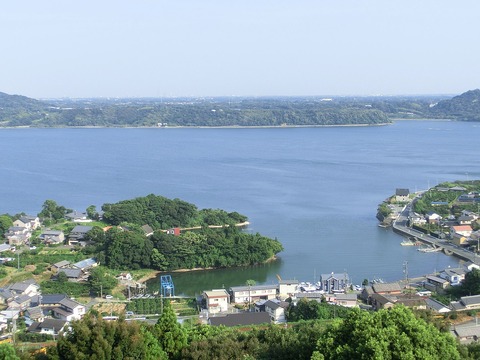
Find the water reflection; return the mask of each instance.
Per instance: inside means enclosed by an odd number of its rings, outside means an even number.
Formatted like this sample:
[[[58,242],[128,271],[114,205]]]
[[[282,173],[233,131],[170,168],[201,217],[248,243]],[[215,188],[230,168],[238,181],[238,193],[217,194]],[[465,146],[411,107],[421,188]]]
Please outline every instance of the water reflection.
[[[192,296],[201,294],[202,291],[217,288],[228,288],[234,286],[244,285],[246,281],[252,279],[260,284],[271,283],[273,280],[268,281],[269,274],[278,273],[282,265],[282,259],[278,258],[277,260],[264,264],[252,266],[223,269],[208,270],[189,272],[168,272],[172,277],[174,283],[176,295],[185,295]],[[160,276],[165,273],[161,273],[158,277],[147,282],[147,287],[149,292],[159,291],[160,283]]]

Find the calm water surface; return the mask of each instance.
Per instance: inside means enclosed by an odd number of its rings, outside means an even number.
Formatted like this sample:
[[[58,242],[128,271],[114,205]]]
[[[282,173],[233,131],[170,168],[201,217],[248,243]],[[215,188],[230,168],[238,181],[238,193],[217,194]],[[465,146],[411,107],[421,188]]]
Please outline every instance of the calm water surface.
[[[400,247],[401,237],[377,226],[375,215],[378,203],[392,194],[399,187],[420,191],[439,182],[480,178],[478,151],[476,147],[480,133],[480,124],[433,121],[402,121],[388,126],[362,127],[243,129],[0,129],[0,213],[38,213],[45,199],[54,199],[57,203],[76,210],[85,210],[87,206],[119,201],[152,193],[195,203],[200,208],[220,208],[245,214],[252,221],[248,231],[279,238],[285,248],[276,262],[254,267],[173,274],[177,293],[194,294],[204,289],[245,284],[246,279],[253,279],[260,283],[275,283],[278,277],[314,281],[323,273],[347,271],[355,283],[359,283],[365,278],[381,277],[388,281],[403,278],[403,263],[408,262],[409,276],[423,275],[445,267],[458,265],[458,259],[438,253],[419,253],[414,247]],[[150,286],[159,286],[155,280]]]

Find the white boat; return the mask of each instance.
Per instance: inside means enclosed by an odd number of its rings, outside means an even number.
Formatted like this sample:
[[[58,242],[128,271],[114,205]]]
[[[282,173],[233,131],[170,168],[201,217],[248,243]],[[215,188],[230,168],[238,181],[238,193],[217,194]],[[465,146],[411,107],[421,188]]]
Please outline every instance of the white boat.
[[[418,251],[427,253],[432,252],[437,252],[443,250],[439,247],[437,248],[432,246],[428,246],[426,247],[425,247],[417,249]]]

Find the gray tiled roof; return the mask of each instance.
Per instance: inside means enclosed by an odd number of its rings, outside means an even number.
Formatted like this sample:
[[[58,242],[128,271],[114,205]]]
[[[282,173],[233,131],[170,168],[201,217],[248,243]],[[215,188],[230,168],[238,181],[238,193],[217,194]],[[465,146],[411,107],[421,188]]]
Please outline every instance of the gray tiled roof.
[[[377,283],[372,285],[373,290],[377,293],[382,292],[397,292],[402,290],[401,286],[397,283]]]
[[[82,270],[80,269],[73,269],[67,268],[63,268],[58,271],[59,275],[60,273],[64,273],[67,277],[68,278],[73,279],[77,279],[81,276],[82,272]]]
[[[262,290],[277,289],[277,285],[257,285],[253,286],[241,286],[231,287],[230,290],[234,292],[243,291],[253,291]]]
[[[63,299],[67,298],[68,297],[64,294],[46,294],[41,296],[41,305],[55,305],[60,303]]]
[[[472,296],[467,296],[461,297],[460,301],[465,305],[467,306],[469,305],[473,305],[477,304],[480,305],[480,295],[474,295]]]
[[[427,298],[425,300],[427,307],[428,307],[436,311],[439,311],[445,308],[450,308],[450,307],[432,298]]]

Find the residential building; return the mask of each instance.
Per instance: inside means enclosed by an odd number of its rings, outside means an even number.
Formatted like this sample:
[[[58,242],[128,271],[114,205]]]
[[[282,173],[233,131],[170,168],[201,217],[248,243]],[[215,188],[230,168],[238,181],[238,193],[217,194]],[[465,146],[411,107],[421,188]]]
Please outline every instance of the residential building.
[[[205,301],[206,309],[211,313],[227,312],[229,303],[230,296],[228,292],[224,289],[215,289],[211,291],[203,291],[203,298]]]
[[[4,243],[5,244],[0,244],[0,253],[6,251],[12,251],[12,248],[10,244]]]
[[[480,309],[480,295],[474,295],[472,296],[465,296],[460,298],[460,301],[451,302],[450,306],[454,309],[452,310],[460,311],[469,310]]]
[[[143,231],[144,231],[146,236],[149,237],[153,235],[154,233],[154,231],[152,227],[147,224],[146,224],[141,227]]]
[[[84,238],[87,233],[93,228],[92,226],[76,225],[72,230],[69,235],[68,240],[68,244],[71,245],[82,245],[81,242]]]
[[[462,236],[468,237],[472,234],[473,230],[471,226],[469,225],[456,225],[458,226],[453,226],[450,228],[450,232],[453,236],[453,234],[458,234]]]
[[[52,319],[48,318],[41,322],[33,322],[27,330],[27,332],[42,333],[42,334],[57,335],[64,330],[65,326],[68,322],[64,320]]]
[[[24,227],[28,229],[29,230],[34,230],[41,226],[40,220],[38,217],[34,216],[24,215],[26,216],[22,216],[18,219],[13,222],[13,226],[18,227]]]
[[[66,260],[62,260],[62,261],[56,263],[51,266],[51,270],[55,273],[57,273],[60,269],[69,267],[71,263],[70,262]]]
[[[26,295],[30,296],[37,295],[39,291],[39,286],[35,281],[34,279],[30,279],[22,282],[18,282],[10,285],[8,288],[9,290],[17,295]]]
[[[295,305],[302,299],[310,300],[314,300],[318,302],[321,302],[325,297],[325,293],[323,292],[318,291],[316,292],[299,292],[295,293],[293,298],[292,299]]]
[[[357,294],[353,293],[349,293],[345,294],[337,294],[335,295],[335,299],[334,301],[336,305],[347,307],[356,307],[358,306],[357,301]]]
[[[467,271],[465,268],[446,268],[446,269],[440,272],[439,277],[446,280],[453,286],[459,285],[465,278]]]
[[[25,318],[29,319],[31,323],[32,322],[33,324],[34,321],[41,322],[45,320],[45,316],[41,307],[39,306],[35,306],[37,307],[30,307],[26,309],[25,314]]]
[[[66,214],[65,217],[69,220],[75,222],[92,222],[92,220],[88,218],[88,216],[86,212],[82,212],[74,211],[73,212]]]
[[[434,291],[441,292],[449,286],[449,281],[440,277],[432,275],[428,275],[426,278],[426,282],[424,283],[424,287],[429,290]]]
[[[57,230],[52,230],[46,229],[48,230],[44,230],[39,236],[39,239],[41,239],[43,243],[48,244],[60,244],[64,242],[65,240],[65,235],[63,231]]]
[[[350,285],[349,282],[349,278],[347,273],[333,273],[328,274],[322,274],[320,278],[321,290],[327,293],[344,292],[346,288]]]
[[[246,303],[244,302],[252,303],[258,300],[263,299],[269,300],[270,299],[276,298],[277,290],[277,285],[256,285],[254,286],[244,286],[230,287],[229,291],[231,295],[231,299],[232,303]]]
[[[426,216],[428,223],[433,224],[438,224],[442,218],[440,215],[434,212],[429,212]]]
[[[410,194],[409,189],[397,188],[395,194],[395,201],[398,202],[405,202],[409,201],[409,196]]]
[[[274,323],[284,323],[286,322],[286,318],[285,311],[288,309],[289,303],[280,301],[278,300],[267,300],[264,305],[265,309],[265,312],[270,316],[270,320]]]
[[[82,270],[82,271],[86,271],[92,268],[97,266],[98,264],[95,258],[89,258],[84,260],[83,260],[74,264],[72,264],[72,268],[76,268]]]
[[[402,293],[402,289],[399,283],[393,282],[395,283],[376,283],[372,285],[372,288],[375,293],[383,295],[397,295]]]
[[[299,280],[279,280],[278,285],[279,293],[280,297],[284,298],[292,296],[297,290],[299,284]]]
[[[62,273],[66,275],[68,281],[73,282],[78,282],[83,280],[87,280],[87,277],[81,269],[73,268],[63,268],[58,270],[57,275],[57,276]]]
[[[81,304],[76,301],[69,298],[65,298],[59,302],[60,306],[52,309],[54,316],[57,318],[68,321],[77,320],[81,319],[85,314],[86,310],[85,306]]]
[[[374,309],[377,310],[384,309],[388,309],[393,307],[396,301],[396,299],[391,297],[388,295],[384,295],[376,293],[370,296],[370,302]]]
[[[427,298],[425,300],[427,308],[435,312],[440,313],[447,313],[451,311],[451,308],[448,306],[432,298]]]

